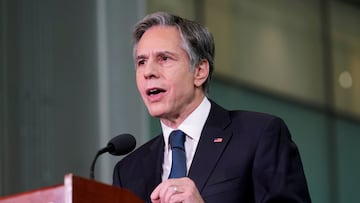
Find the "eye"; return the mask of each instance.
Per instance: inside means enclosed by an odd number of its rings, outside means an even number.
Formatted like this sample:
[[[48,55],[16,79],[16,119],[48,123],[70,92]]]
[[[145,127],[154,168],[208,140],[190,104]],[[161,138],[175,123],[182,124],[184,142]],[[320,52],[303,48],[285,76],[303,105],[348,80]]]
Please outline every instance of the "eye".
[[[143,59],[141,59],[137,61],[137,66],[141,66],[145,64],[147,62]]]
[[[167,56],[161,56],[161,60],[164,61],[166,61],[170,58]]]

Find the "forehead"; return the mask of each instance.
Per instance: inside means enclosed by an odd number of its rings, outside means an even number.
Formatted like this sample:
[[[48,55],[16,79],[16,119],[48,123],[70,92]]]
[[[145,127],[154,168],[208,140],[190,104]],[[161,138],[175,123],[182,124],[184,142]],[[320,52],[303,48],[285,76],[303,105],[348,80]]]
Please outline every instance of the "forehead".
[[[142,52],[157,51],[169,51],[182,48],[181,47],[181,38],[179,30],[174,26],[156,26],[149,28],[143,35],[137,44],[137,48],[136,55],[142,54],[146,54]]]

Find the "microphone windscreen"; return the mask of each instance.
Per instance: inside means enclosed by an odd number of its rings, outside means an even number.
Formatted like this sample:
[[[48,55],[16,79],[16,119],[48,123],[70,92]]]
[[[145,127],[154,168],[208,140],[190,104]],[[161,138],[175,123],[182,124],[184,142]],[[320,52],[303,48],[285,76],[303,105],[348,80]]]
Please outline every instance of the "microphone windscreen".
[[[133,135],[129,134],[121,134],[111,139],[108,144],[109,152],[110,154],[115,155],[124,155],[130,152],[135,148],[136,144],[136,140]]]

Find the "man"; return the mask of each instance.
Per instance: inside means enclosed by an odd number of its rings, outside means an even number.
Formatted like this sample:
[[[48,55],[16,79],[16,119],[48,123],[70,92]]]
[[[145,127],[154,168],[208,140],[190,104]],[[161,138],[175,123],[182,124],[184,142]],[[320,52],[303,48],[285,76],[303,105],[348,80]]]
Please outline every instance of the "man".
[[[136,79],[139,92],[151,116],[159,118],[162,126],[162,134],[151,140],[123,159],[115,166],[113,184],[130,190],[147,202],[212,202],[216,203],[247,202],[277,202],[311,202],[298,150],[292,141],[288,130],[282,119],[266,114],[244,111],[227,111],[206,97],[214,63],[214,41],[212,36],[206,28],[199,24],[167,13],[159,12],[147,16],[136,25],[134,33],[134,59],[136,66]],[[180,130],[185,133],[185,145],[186,167],[184,177],[171,178],[176,164],[171,162],[175,159],[176,149],[171,149],[169,138],[174,130]]]

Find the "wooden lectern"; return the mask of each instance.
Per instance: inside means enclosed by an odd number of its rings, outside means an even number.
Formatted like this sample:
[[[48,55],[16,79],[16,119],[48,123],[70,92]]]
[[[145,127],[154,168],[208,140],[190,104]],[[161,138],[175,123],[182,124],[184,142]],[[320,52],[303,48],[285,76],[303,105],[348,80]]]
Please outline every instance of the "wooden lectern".
[[[0,203],[143,203],[143,201],[134,194],[128,190],[97,182],[96,181],[87,179],[69,174],[64,177],[64,184],[32,191],[26,192],[5,197],[0,197]]]

